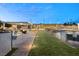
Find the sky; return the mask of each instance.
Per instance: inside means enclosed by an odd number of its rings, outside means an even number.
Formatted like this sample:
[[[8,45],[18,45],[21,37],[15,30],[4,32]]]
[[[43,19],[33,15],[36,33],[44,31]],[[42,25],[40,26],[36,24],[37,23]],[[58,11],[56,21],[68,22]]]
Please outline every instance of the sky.
[[[43,23],[48,24],[61,24],[67,22],[74,22],[78,23],[79,21],[79,4],[77,3],[0,3],[0,19],[1,21],[14,22],[29,22],[37,24]]]

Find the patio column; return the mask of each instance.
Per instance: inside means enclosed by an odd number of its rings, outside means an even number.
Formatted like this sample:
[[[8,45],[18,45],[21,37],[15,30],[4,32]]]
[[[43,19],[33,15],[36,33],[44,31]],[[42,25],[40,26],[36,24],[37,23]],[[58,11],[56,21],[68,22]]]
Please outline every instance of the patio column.
[[[78,26],[78,31],[79,29],[79,23],[77,24]]]

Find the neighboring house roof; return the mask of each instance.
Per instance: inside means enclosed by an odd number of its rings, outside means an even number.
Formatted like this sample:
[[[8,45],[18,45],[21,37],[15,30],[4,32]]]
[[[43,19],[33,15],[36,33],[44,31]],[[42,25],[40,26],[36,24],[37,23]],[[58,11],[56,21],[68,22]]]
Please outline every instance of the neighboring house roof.
[[[2,22],[5,23],[14,24],[18,25],[19,24],[23,25],[30,24],[32,23],[26,22]]]

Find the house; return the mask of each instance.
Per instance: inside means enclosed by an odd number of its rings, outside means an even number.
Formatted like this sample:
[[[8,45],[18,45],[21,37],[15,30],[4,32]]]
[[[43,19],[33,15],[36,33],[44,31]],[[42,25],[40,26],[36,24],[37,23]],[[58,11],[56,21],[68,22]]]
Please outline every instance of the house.
[[[6,29],[13,30],[14,31],[18,30],[29,29],[28,27],[30,26],[31,28],[31,23],[27,22],[3,22],[3,28]],[[8,28],[7,26],[6,28],[6,24],[11,24],[12,26]]]

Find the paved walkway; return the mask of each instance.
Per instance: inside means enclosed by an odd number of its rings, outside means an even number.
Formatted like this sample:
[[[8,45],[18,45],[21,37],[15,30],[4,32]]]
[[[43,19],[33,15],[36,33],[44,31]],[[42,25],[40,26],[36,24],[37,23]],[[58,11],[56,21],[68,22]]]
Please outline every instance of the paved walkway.
[[[75,41],[70,40],[69,39],[67,43],[71,45],[71,46],[75,48],[79,48],[79,41]]]
[[[18,48],[15,52],[15,54],[14,52],[12,56],[27,56],[30,50],[34,39],[36,34],[35,32],[28,32],[27,34],[23,34],[17,37],[17,39],[13,41],[13,46]]]

